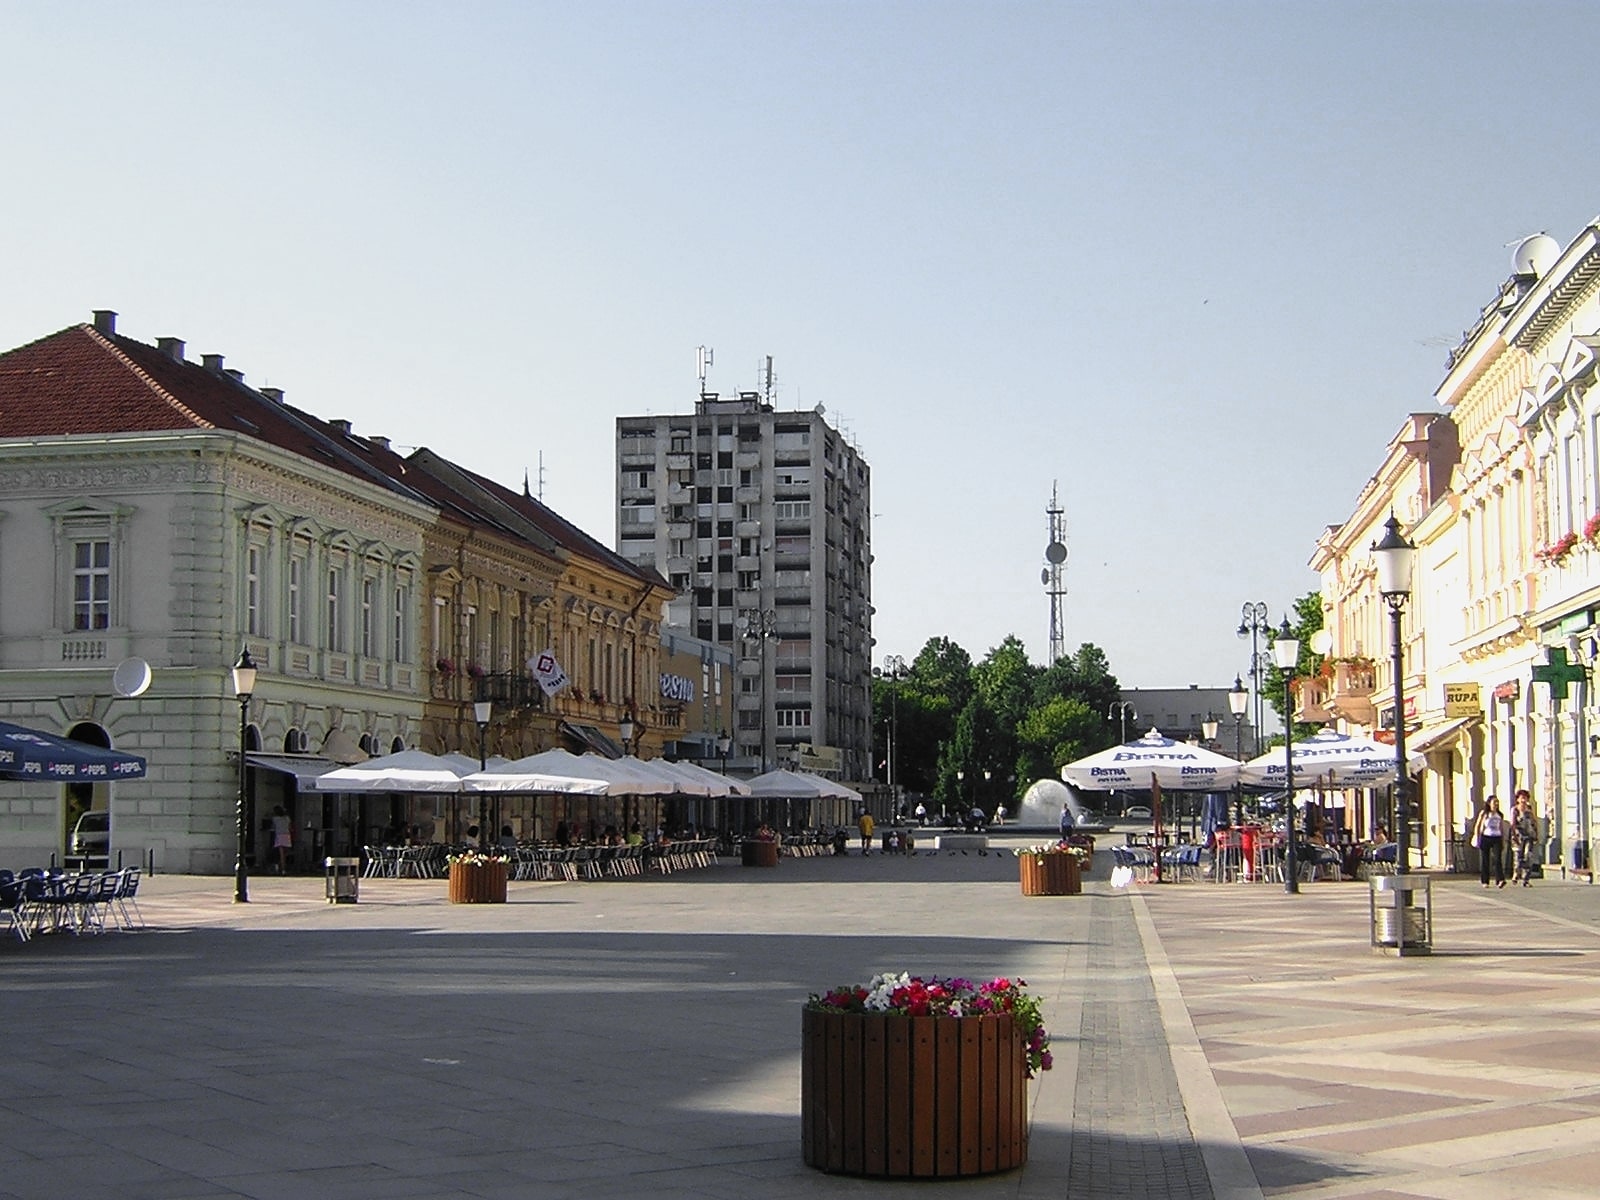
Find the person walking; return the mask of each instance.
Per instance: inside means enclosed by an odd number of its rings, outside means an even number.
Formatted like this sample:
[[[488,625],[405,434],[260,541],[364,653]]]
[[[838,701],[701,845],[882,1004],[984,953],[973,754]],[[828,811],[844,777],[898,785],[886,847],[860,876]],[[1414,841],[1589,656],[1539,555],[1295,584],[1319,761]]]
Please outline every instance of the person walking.
[[[1062,841],[1066,840],[1072,833],[1074,829],[1074,819],[1069,805],[1064,803],[1059,821],[1059,831]]]
[[[1490,795],[1487,800],[1474,825],[1473,844],[1479,850],[1481,887],[1489,888],[1492,869],[1497,887],[1502,888],[1506,886],[1503,855],[1506,821],[1497,796]]]
[[[1531,797],[1526,790],[1518,790],[1515,794],[1510,826],[1510,834],[1513,852],[1513,882],[1519,882],[1524,887],[1531,887],[1531,871],[1536,853],[1539,833],[1537,820],[1531,807]]]
[[[869,811],[863,810],[858,821],[858,826],[861,842],[861,851],[863,855],[869,854],[875,825],[874,820]]]

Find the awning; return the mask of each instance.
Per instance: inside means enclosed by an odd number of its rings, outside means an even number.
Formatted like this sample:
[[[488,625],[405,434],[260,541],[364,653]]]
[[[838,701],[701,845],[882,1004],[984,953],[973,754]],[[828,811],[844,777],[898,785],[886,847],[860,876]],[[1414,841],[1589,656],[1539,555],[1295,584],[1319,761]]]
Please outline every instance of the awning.
[[[565,721],[561,721],[560,730],[582,747],[592,750],[610,759],[619,759],[624,757],[623,748],[594,726]]]
[[[275,755],[251,752],[246,754],[246,761],[249,766],[272,771],[294,777],[297,787],[311,788],[316,778],[340,765],[332,760],[321,756],[301,756]]]
[[[1458,736],[1462,728],[1476,718],[1464,717],[1422,727],[1407,740],[1408,750],[1427,753],[1443,749]]]

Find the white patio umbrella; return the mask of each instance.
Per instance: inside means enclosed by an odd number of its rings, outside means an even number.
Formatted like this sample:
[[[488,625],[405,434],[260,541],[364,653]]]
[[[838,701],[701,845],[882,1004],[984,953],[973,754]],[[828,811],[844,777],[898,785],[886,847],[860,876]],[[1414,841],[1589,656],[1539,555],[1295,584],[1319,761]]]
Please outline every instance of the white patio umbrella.
[[[1295,784],[1306,785],[1320,781],[1331,787],[1366,787],[1381,786],[1393,781],[1396,763],[1394,746],[1371,738],[1348,735],[1330,730],[1322,730],[1308,738],[1292,743],[1292,764]],[[1281,745],[1241,765],[1240,781],[1247,786],[1284,788],[1286,781],[1285,751]],[[1424,755],[1407,753],[1407,774],[1417,774],[1425,765]]]
[[[521,792],[594,795],[631,794],[628,787],[618,785],[606,776],[579,766],[579,757],[562,750],[551,750],[534,755],[489,766],[486,770],[477,771],[462,777],[462,790],[470,792]]]
[[[704,794],[719,797],[748,795],[750,790],[747,785],[734,778],[710,771],[694,763],[682,760],[649,760],[657,766],[665,768],[689,781],[710,789]]]
[[[751,795],[774,798],[809,799],[824,797],[839,798],[858,802],[862,799],[861,794],[840,783],[812,773],[793,771],[779,768],[747,780]]]
[[[1149,789],[1153,783],[1163,789],[1209,791],[1225,789],[1232,786],[1239,774],[1239,762],[1194,745],[1165,737],[1153,729],[1144,736],[1064,765],[1060,769],[1061,778],[1076,787],[1087,790]]]
[[[459,762],[412,748],[326,772],[314,780],[315,790],[327,792],[461,792],[463,777],[478,770],[478,764],[463,759]]]

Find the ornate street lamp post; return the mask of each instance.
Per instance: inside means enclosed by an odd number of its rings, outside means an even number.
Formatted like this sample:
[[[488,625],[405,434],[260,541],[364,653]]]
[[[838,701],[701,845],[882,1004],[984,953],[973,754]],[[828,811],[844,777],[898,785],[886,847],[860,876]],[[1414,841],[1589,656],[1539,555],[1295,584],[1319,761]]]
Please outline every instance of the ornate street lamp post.
[[[478,700],[473,704],[474,718],[479,731],[480,770],[486,770],[487,753],[486,748],[487,730],[492,718],[492,702],[485,700]],[[487,793],[479,792],[479,849],[486,849],[489,843],[488,834],[488,804]]]
[[[1243,718],[1249,702],[1249,692],[1243,685],[1241,677],[1236,675],[1235,685],[1227,694],[1230,710],[1235,717],[1236,733],[1236,757],[1241,763],[1244,759],[1242,744],[1242,728]],[[1234,824],[1235,828],[1243,828],[1242,803],[1242,786],[1236,779],[1235,788],[1235,807]]]
[[[768,642],[777,637],[777,615],[774,609],[750,609],[735,624],[744,638],[758,642],[760,681],[759,695],[760,699],[760,774],[767,771],[768,708],[767,676],[768,672]]]
[[[1272,644],[1274,663],[1283,674],[1284,685],[1285,765],[1285,843],[1284,860],[1285,890],[1289,895],[1298,893],[1298,867],[1296,859],[1294,807],[1294,785],[1292,759],[1293,718],[1294,710],[1292,684],[1299,653],[1299,643],[1285,616]]]
[[[1203,746],[1207,749],[1214,749],[1219,726],[1219,721],[1209,712],[1202,723]],[[1199,837],[1198,827],[1200,812],[1200,806],[1198,801],[1193,801],[1190,806],[1191,824],[1190,837],[1191,843],[1197,842]]]
[[[1263,669],[1263,655],[1260,649],[1260,642],[1263,637],[1272,633],[1266,602],[1246,602],[1242,608],[1242,618],[1237,633],[1240,638],[1249,637],[1251,641],[1250,671],[1255,695],[1254,710],[1254,736],[1256,743],[1253,752],[1258,753],[1264,718]]]
[[[245,645],[232,669],[232,682],[239,704],[239,776],[236,806],[236,851],[234,903],[245,903],[249,901],[245,859],[248,823],[247,818],[247,773],[248,705],[256,685],[258,669]]]
[[[1409,873],[1410,817],[1408,798],[1409,782],[1406,771],[1403,701],[1403,649],[1400,617],[1411,592],[1415,548],[1401,533],[1396,516],[1392,511],[1384,527],[1384,536],[1370,548],[1376,568],[1378,589],[1390,610],[1394,685],[1395,809],[1396,874],[1403,875]]]
[[[1126,728],[1129,719],[1137,720],[1137,714],[1131,701],[1122,700],[1113,702],[1108,706],[1107,717],[1108,721],[1114,719],[1114,713],[1119,719],[1119,743],[1127,743]]]
[[[727,759],[731,744],[731,739],[725,731],[720,731],[716,739],[716,744],[721,761],[721,773],[725,776],[727,772]]]

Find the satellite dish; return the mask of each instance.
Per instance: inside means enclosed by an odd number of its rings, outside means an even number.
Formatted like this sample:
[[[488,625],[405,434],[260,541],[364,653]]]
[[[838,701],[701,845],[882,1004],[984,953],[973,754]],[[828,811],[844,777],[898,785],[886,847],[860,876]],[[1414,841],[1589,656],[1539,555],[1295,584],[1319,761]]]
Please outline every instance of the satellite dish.
[[[1326,656],[1332,648],[1332,632],[1324,628],[1314,632],[1309,639],[1310,649],[1316,654]]]
[[[112,678],[113,691],[118,697],[129,698],[140,696],[149,688],[152,680],[152,670],[145,660],[136,657],[124,660],[115,668]]]
[[[816,415],[821,416],[825,415],[826,410],[824,404],[818,403],[813,410]]]
[[[1553,266],[1560,255],[1561,247],[1555,239],[1541,232],[1523,239],[1518,243],[1513,255],[1514,271],[1517,275],[1543,276]]]
[[[1049,568],[1041,568],[1041,583],[1047,585],[1050,581],[1050,572]]]
[[[1060,541],[1052,541],[1046,548],[1045,555],[1048,562],[1055,565],[1059,565],[1067,560],[1068,554],[1067,548]]]

